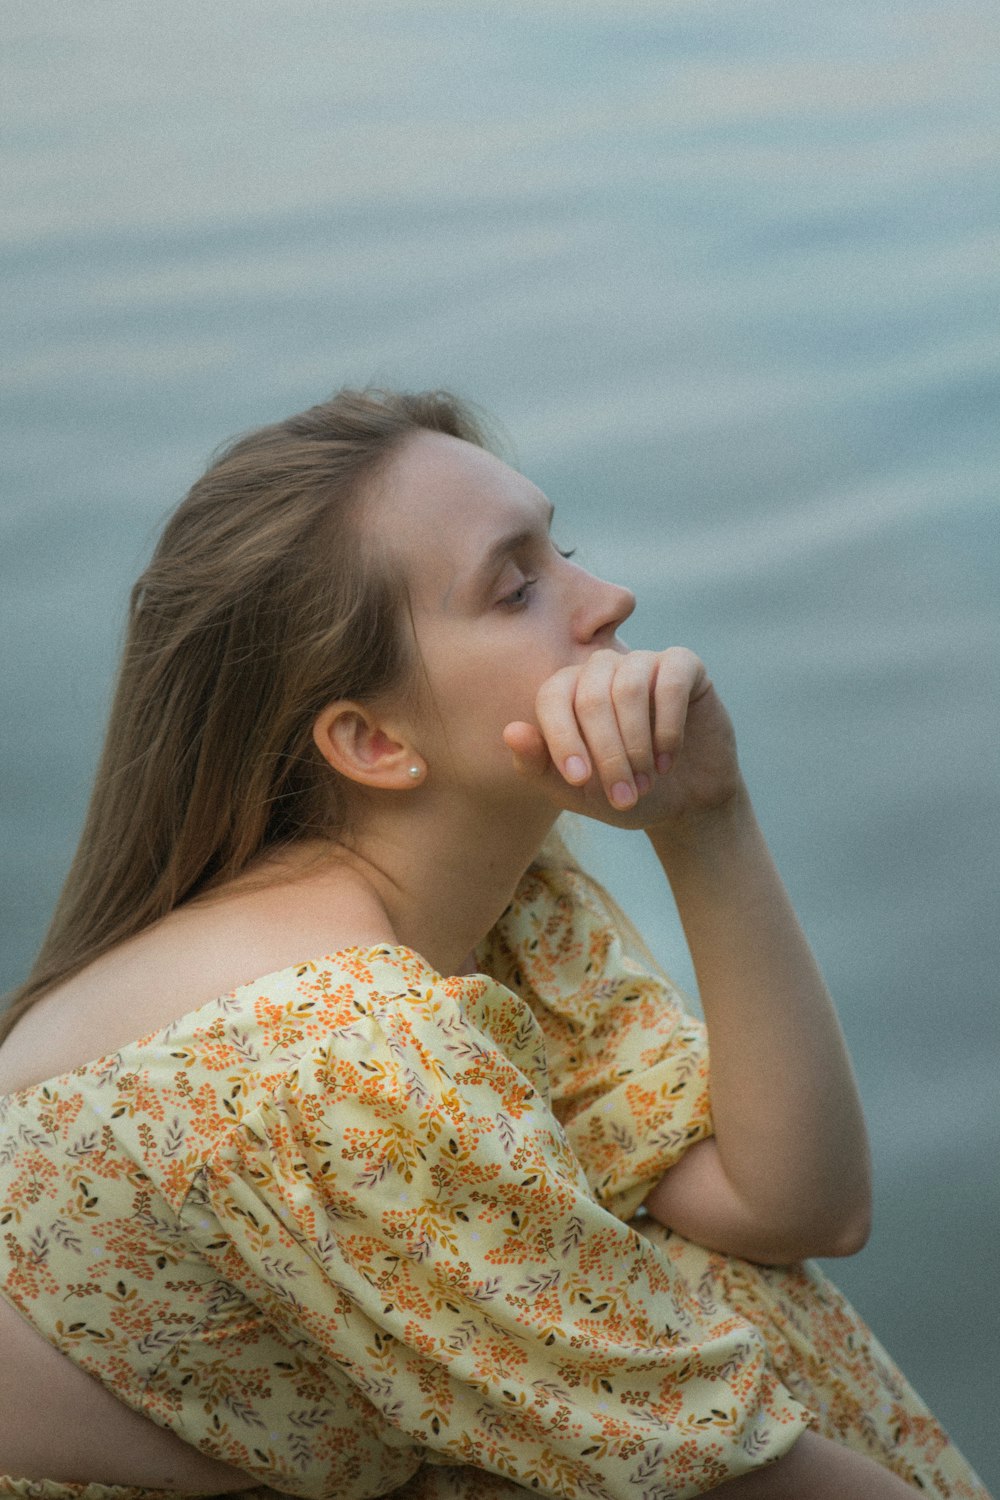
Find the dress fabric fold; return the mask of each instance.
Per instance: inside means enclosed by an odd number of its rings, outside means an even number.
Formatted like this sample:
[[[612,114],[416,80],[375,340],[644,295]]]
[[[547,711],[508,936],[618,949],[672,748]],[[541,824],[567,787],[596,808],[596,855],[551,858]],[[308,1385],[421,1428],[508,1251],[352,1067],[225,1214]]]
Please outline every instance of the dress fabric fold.
[[[478,955],[481,973],[444,978],[406,947],[352,948],[255,979],[119,1052],[0,1102],[0,1293],[53,1344],[124,1400],[211,1456],[246,1470],[249,1482],[313,1500],[361,1500],[391,1493],[406,1500],[498,1500],[523,1493],[658,1500],[699,1494],[783,1454],[809,1426],[873,1457],[941,1500],[988,1500],[987,1493],[858,1316],[815,1267],[764,1268],[701,1249],[637,1212],[650,1189],[693,1143],[711,1134],[707,1037],[673,985],[634,956],[599,887],[574,868],[533,867]],[[0,1492],[53,1500],[138,1500],[144,1491],[0,1480]]]

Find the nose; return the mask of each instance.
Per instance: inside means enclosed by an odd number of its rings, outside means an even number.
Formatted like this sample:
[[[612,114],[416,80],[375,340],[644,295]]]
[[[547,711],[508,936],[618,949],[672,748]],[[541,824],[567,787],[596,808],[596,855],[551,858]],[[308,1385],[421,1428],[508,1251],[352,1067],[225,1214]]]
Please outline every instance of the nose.
[[[631,589],[606,581],[581,569],[580,596],[575,622],[578,639],[584,644],[608,645],[618,629],[634,612],[637,600]]]

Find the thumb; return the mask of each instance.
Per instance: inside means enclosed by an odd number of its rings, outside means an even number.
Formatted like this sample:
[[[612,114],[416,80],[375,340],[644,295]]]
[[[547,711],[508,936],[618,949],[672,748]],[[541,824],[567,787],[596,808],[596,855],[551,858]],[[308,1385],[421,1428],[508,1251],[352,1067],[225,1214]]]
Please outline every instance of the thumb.
[[[551,764],[551,760],[546,743],[541,733],[535,726],[523,721],[513,721],[504,728],[502,737],[504,742],[513,754],[516,769],[523,775],[538,776],[544,774]]]

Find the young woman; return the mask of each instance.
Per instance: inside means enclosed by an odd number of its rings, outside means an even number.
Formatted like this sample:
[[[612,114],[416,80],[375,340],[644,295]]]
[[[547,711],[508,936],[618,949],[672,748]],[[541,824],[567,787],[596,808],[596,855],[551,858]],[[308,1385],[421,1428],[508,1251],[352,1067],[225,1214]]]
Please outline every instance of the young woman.
[[[235,443],[190,491],[134,591],[128,642],[103,760],[79,852],[33,975],[12,1003],[0,1056],[0,1492],[60,1500],[264,1490],[314,1497],[589,1496],[902,1497],[910,1493],[981,1500],[986,1492],[857,1317],[805,1257],[853,1253],[868,1234],[870,1186],[862,1113],[835,1013],[755,823],[727,715],[700,661],[687,650],[629,651],[617,634],[635,605],[630,591],[590,576],[553,542],[545,496],[486,449],[472,414],[451,397],[350,392]],[[646,834],[658,856],[693,954],[708,1029],[686,1016],[671,985],[642,963],[614,906],[549,836],[564,809]]]

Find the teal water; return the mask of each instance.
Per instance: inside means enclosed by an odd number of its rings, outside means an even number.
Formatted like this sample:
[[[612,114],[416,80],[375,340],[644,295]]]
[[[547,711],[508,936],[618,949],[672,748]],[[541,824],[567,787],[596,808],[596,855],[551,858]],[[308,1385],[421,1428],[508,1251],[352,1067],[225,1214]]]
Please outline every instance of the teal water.
[[[343,381],[452,386],[494,411],[510,433],[521,465],[558,503],[561,541],[640,594],[633,644],[687,643],[703,655],[733,712],[761,815],[842,1011],[870,1116],[877,1170],[878,1218],[871,1246],[833,1271],[995,1490],[1000,1484],[998,1345],[998,831],[1000,827],[1000,523],[997,505],[1000,383],[1000,12],[976,0],[849,1],[835,8],[677,0],[502,0],[488,8],[431,0],[176,2],[152,11],[111,0],[23,0],[7,8],[0,76],[7,130],[2,152],[3,394],[1,982],[15,983],[31,959],[72,849],[100,736],[125,594],[163,518],[222,438],[320,399]],[[581,842],[672,969],[689,978],[676,927],[635,840],[586,829]]]

